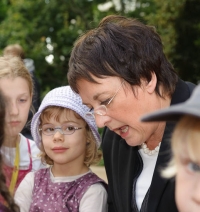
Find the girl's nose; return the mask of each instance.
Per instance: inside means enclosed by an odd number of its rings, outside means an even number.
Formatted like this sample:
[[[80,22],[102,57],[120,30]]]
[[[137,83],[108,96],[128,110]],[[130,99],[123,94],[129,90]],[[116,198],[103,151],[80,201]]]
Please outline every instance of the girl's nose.
[[[193,180],[196,182],[193,182],[193,186],[192,199],[195,203],[199,205],[199,209],[200,207],[200,173],[199,173],[195,175],[199,175],[195,177],[197,178]]]
[[[192,198],[194,202],[200,206],[200,176],[198,176],[198,180],[197,178],[196,183],[194,183],[194,188],[192,194]]]
[[[62,132],[58,129],[57,129],[53,137],[53,141],[56,142],[63,142],[64,140],[64,134],[62,134]]]
[[[18,105],[15,103],[9,103],[9,107],[8,105],[9,109],[9,111],[11,115],[18,115],[19,111]]]

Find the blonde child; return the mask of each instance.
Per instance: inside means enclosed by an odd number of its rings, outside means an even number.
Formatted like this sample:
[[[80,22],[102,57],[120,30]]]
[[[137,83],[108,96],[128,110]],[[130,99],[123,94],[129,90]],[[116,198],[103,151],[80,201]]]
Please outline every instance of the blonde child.
[[[31,76],[25,67],[22,61],[17,57],[4,56],[6,57],[0,57],[0,88],[5,98],[6,104],[5,130],[5,134],[2,149],[1,147],[1,152],[3,159],[3,169],[9,189],[12,195],[18,186],[27,173],[33,170],[37,170],[42,166],[41,159],[37,156],[40,152],[36,145],[32,140],[28,139],[21,134],[20,133],[24,127],[26,123],[28,116],[29,111],[32,103],[33,89],[33,85]]]
[[[32,79],[33,79],[34,89],[32,101],[32,106],[33,104],[34,111],[37,111],[40,105],[40,85],[38,80],[35,75],[35,69],[34,62],[32,59],[28,58],[25,57],[25,53],[24,50],[21,45],[17,44],[11,44],[5,47],[3,51],[4,56],[9,55],[21,58],[25,66],[31,75]],[[31,134],[30,125],[31,120],[33,116],[33,112],[30,111],[29,114],[27,122],[22,131],[21,134],[30,139],[33,139]]]
[[[5,183],[5,177],[3,173],[2,166],[2,157],[0,153],[0,192],[1,194],[4,199],[4,203],[6,203],[6,207],[4,204],[0,203],[0,211],[3,212],[19,212],[19,207],[15,204],[12,196],[11,196],[9,191]],[[2,146],[4,139],[4,133],[5,115],[5,100],[3,97],[2,93],[0,91],[0,147]]]
[[[190,98],[186,102],[172,106],[166,109],[155,112],[146,116],[141,119],[144,121],[178,121],[178,122],[172,135],[172,149],[173,155],[170,163],[166,169],[162,173],[163,176],[167,178],[175,177],[176,185],[175,194],[176,202],[179,212],[200,212],[200,84],[195,89]],[[172,122],[169,123],[173,124]]]
[[[34,139],[40,149],[43,153],[43,160],[51,167],[30,173],[23,180],[15,194],[15,199],[20,207],[21,212],[50,211],[97,212],[103,212],[107,211],[107,195],[105,182],[94,174],[89,167],[91,164],[100,160],[101,155],[97,148],[100,146],[100,137],[94,119],[86,119],[85,114],[90,109],[83,105],[80,96],[74,93],[68,85],[51,90],[44,98],[38,111],[33,117],[31,125],[31,131]]]

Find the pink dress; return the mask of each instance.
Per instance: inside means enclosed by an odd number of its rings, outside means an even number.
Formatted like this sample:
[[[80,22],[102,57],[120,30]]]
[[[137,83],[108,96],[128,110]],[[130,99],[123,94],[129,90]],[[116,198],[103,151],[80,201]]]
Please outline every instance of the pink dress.
[[[16,182],[15,191],[23,179],[26,175],[28,173],[32,170],[32,160],[30,156],[30,164],[28,169],[26,170],[19,170],[18,175],[17,184]],[[3,170],[4,174],[6,177],[6,185],[9,187],[12,175],[12,174],[14,167],[10,167],[4,164],[3,166]],[[28,139],[27,140],[28,149],[28,153],[31,157],[31,152],[30,143]]]

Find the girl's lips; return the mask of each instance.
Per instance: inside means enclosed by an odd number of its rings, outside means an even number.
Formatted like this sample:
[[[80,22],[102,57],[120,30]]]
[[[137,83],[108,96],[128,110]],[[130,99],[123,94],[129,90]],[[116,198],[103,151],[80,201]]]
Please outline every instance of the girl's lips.
[[[8,123],[12,126],[16,126],[20,124],[20,122],[18,121],[12,121]]]
[[[68,148],[60,147],[54,147],[52,150],[56,153],[61,153],[65,152]]]

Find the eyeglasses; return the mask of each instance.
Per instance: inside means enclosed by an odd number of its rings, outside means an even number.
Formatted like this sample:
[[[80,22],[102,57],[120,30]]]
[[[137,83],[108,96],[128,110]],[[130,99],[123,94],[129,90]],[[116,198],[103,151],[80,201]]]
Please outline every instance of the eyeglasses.
[[[80,127],[75,127],[68,124],[69,125],[65,124],[61,125],[63,126],[55,126],[52,124],[44,124],[39,130],[40,132],[41,130],[43,134],[49,136],[53,135],[58,131],[62,134],[66,135],[70,135],[74,133],[76,130],[83,129]]]
[[[111,103],[118,93],[122,87],[122,85],[123,85],[125,81],[123,80],[120,86],[114,95],[108,102],[107,104],[98,106],[97,108],[92,111],[86,112],[85,114],[85,118],[90,119],[96,118],[95,117],[94,115],[96,114],[101,116],[105,116],[107,113],[107,106]]]

